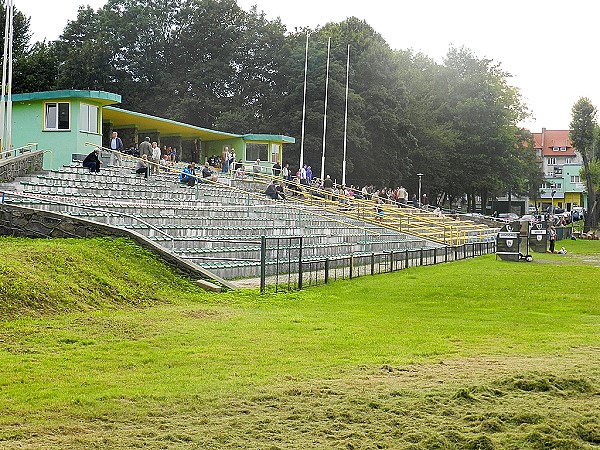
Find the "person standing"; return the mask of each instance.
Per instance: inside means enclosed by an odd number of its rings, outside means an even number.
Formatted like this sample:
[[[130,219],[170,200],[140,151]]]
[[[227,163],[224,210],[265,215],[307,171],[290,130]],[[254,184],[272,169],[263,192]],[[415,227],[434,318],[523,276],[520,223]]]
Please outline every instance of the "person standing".
[[[333,181],[330,176],[331,175],[326,175],[326,177],[324,181],[323,182],[323,188],[325,191],[325,198],[330,201],[332,200],[333,186]]]
[[[550,246],[549,250],[550,254],[555,252],[555,243],[557,239],[557,233],[555,228],[552,224],[549,229],[549,242]]]
[[[223,174],[224,173],[228,173],[229,171],[229,162],[230,156],[229,147],[225,146],[223,149],[221,157],[221,166]]]
[[[273,164],[272,171],[272,172],[274,176],[279,177],[281,173],[281,169],[282,169],[280,164],[279,161],[277,161]]]
[[[290,173],[289,164],[285,164],[285,165],[282,170],[284,180],[289,181],[290,179]]]
[[[121,166],[121,154],[124,150],[124,146],[122,141],[117,132],[113,130],[110,143],[110,147],[112,151],[111,154],[111,164],[117,166]]]
[[[159,172],[159,167],[161,159],[161,151],[157,144],[157,142],[152,142],[151,147],[151,159],[154,164],[151,164],[151,170],[154,174]]]
[[[139,145],[139,156],[142,157],[146,154],[147,159],[151,158],[152,156],[152,147],[150,143],[150,137],[146,137],[144,141]]]
[[[197,139],[193,139],[193,140],[191,144],[191,162],[195,163],[199,162],[199,144]]]

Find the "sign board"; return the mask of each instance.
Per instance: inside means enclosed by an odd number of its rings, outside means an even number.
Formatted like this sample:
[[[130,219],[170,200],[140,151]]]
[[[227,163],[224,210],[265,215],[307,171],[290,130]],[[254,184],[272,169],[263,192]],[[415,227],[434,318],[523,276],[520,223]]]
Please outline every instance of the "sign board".
[[[531,224],[529,240],[529,246],[532,251],[544,253],[547,249],[547,231],[545,222],[540,222]]]
[[[496,254],[500,259],[504,260],[515,261],[519,261],[520,235],[519,231],[502,231],[498,233],[497,238]]]

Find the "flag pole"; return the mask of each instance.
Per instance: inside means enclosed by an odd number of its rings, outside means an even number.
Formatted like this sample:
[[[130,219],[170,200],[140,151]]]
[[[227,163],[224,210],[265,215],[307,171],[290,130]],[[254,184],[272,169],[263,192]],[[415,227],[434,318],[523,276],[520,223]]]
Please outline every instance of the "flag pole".
[[[304,76],[304,86],[303,109],[302,123],[301,140],[301,145],[299,163],[299,170],[303,167],[304,161],[304,143],[305,129],[306,107],[307,79],[307,68],[308,54],[309,38],[309,34],[307,30],[306,39],[305,59]]]
[[[0,109],[0,122],[1,126],[0,131],[0,154],[4,149],[5,140],[4,139],[5,128],[6,94],[7,71],[8,51],[9,34],[10,22],[10,1],[6,5],[5,24],[3,60],[2,73],[1,102]]]
[[[328,40],[327,54],[326,77],[325,93],[324,108],[324,116],[323,135],[322,150],[321,173],[321,181],[325,180],[325,161],[326,139],[327,117],[328,95],[329,73],[330,55],[330,51],[331,37],[329,37]]]
[[[349,73],[350,51],[350,44],[348,44],[347,63],[346,85],[345,102],[345,110],[344,133],[343,160],[342,186],[346,184],[346,165],[347,143],[347,132],[348,110],[348,103],[349,81]]]
[[[14,4],[13,0],[10,0],[10,20],[9,41],[8,64],[8,93],[7,104],[6,121],[7,125],[6,138],[6,144],[5,148],[7,151],[11,149],[12,145],[12,88],[13,66],[13,48],[14,26]]]

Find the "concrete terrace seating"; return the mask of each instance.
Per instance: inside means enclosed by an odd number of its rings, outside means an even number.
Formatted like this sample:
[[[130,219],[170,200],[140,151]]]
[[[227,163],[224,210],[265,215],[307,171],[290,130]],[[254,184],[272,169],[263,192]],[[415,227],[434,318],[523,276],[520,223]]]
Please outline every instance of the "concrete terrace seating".
[[[299,240],[287,242],[287,238],[303,236],[302,248],[303,260],[318,260],[323,258],[415,249],[441,248],[441,244],[319,207],[271,200],[254,192],[230,188],[225,185],[201,184],[191,187],[179,184],[177,173],[160,173],[147,179],[141,178],[132,173],[131,167],[103,167],[99,174],[91,173],[76,163],[55,170],[22,178],[12,185],[14,190],[29,196],[8,198],[8,202],[69,215],[134,231],[143,235],[183,258],[210,270],[223,278],[256,277],[260,274],[260,236],[267,236],[266,263],[268,273],[277,273],[277,259],[298,260]]]

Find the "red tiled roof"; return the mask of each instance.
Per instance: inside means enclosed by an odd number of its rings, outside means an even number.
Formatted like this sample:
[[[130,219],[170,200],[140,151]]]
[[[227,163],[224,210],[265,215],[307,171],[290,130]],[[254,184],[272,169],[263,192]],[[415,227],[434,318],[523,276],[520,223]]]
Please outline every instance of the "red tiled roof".
[[[542,133],[532,133],[533,135],[536,149],[542,149],[542,156],[547,156],[556,155],[557,151],[553,151],[553,147],[566,147],[566,151],[561,151],[560,155],[574,155],[575,151],[569,138],[570,130],[550,130],[542,129]]]

